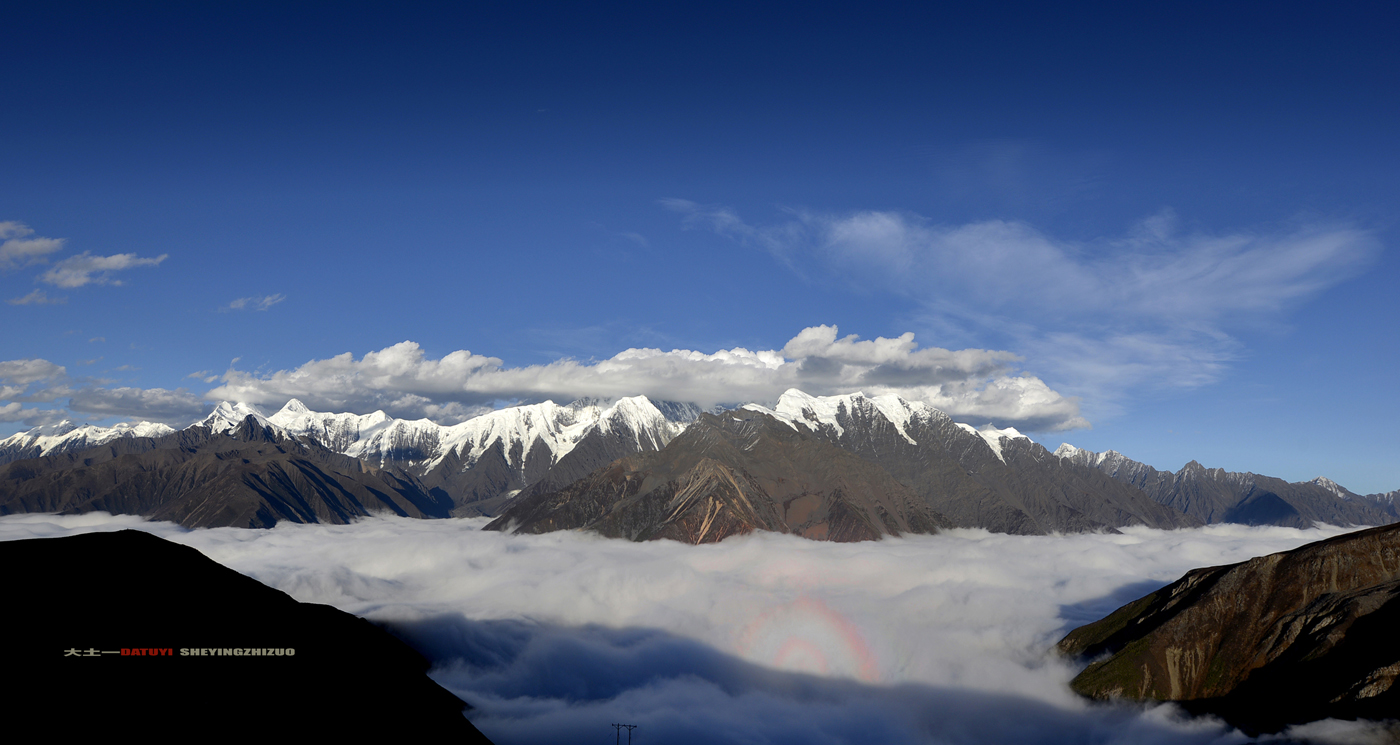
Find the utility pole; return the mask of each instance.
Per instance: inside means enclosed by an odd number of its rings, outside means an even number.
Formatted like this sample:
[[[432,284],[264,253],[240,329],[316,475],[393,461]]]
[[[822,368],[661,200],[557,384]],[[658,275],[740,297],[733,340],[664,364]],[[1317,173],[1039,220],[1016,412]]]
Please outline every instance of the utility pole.
[[[623,727],[628,728],[629,736],[628,745],[631,745],[631,738],[632,730],[638,727],[638,725],[630,724],[620,724],[614,723],[610,726],[614,726],[617,734],[617,745],[620,745],[620,732]]]

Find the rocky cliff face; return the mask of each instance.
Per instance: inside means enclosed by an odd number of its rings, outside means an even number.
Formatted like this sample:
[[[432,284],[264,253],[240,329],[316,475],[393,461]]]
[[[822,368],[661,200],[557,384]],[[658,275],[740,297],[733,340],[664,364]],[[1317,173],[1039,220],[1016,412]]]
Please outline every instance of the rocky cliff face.
[[[760,530],[791,533],[818,540],[859,541],[906,533],[930,533],[952,524],[884,470],[813,435],[755,410],[703,415],[662,450],[620,459],[557,491],[530,489],[486,529],[539,533],[562,529],[582,528],[632,540],[666,538],[691,543],[715,542],[729,536]]]
[[[1326,718],[1394,718],[1400,710],[1400,633],[1400,524],[1361,531],[1238,564],[1194,570],[1176,582],[1118,610],[1101,621],[1073,630],[1058,646],[1064,654],[1096,659],[1072,682],[1073,689],[1089,697],[1180,701],[1191,711],[1216,714],[1252,732],[1281,730],[1284,725]]]
[[[790,389],[771,413],[879,466],[924,498],[931,508],[949,517],[958,525],[1016,534],[1039,534],[1101,530],[1136,525],[1167,529],[1200,525],[1199,521],[1153,501],[1140,491],[1090,467],[1062,460],[1015,430],[973,429],[926,405],[889,396],[871,398],[858,394],[816,398]]]

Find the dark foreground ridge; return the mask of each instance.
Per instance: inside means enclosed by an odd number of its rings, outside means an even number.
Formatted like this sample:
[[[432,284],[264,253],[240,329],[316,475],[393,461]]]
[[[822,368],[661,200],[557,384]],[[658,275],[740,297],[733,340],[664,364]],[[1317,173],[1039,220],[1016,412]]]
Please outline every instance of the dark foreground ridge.
[[[1190,712],[1215,714],[1248,733],[1277,732],[1287,726],[1326,718],[1383,720],[1400,717],[1400,568],[1400,523],[1356,532],[1233,565],[1193,570],[1175,583],[1123,607],[1102,620],[1073,630],[1058,646],[1061,653],[1088,658],[1110,655],[1091,664],[1071,682],[1074,689],[1087,697],[1178,701]]]
[[[489,743],[462,714],[467,705],[427,677],[428,661],[403,643],[369,622],[325,605],[305,604],[210,560],[197,551],[137,530],[0,543],[0,565],[6,567],[5,636],[18,646],[9,659],[7,708],[23,719],[80,741],[126,732],[157,741],[253,741],[273,734],[357,741],[391,737],[396,741]]]

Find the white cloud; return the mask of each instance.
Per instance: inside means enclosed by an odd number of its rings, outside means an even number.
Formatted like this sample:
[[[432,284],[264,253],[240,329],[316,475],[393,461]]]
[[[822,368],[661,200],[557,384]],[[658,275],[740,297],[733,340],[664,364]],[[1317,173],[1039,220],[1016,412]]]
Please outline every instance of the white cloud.
[[[612,742],[611,722],[638,723],[645,742],[726,743],[1243,743],[1248,739],[1211,720],[1185,720],[1175,708],[1089,704],[1067,690],[1076,668],[1048,651],[1063,634],[1198,567],[1235,562],[1340,534],[1343,529],[1222,526],[1173,531],[1131,529],[1115,535],[1013,536],[970,530],[854,544],[832,544],[761,533],[700,547],[665,541],[636,544],[568,531],[536,536],[480,532],[481,520],[368,519],[346,526],[284,524],[267,531],[224,529],[186,531],[170,524],[92,514],[80,516],[23,515],[0,518],[0,540],[133,528],[161,534],[305,602],[324,603],[392,626],[434,662],[433,676],[474,706],[473,722],[498,743]]]
[[[1066,393],[1086,396],[1101,415],[1129,390],[1139,386],[1191,387],[1215,382],[1239,353],[1234,330],[1275,320],[1287,309],[1359,272],[1378,252],[1378,243],[1371,233],[1346,225],[1306,225],[1275,232],[1181,233],[1170,210],[1150,217],[1121,237],[1079,242],[1056,239],[1020,222],[995,220],[952,226],[940,225],[912,213],[866,211],[834,215],[790,210],[788,220],[767,226],[750,226],[729,209],[670,199],[665,205],[684,214],[684,228],[702,227],[739,242],[764,248],[800,272],[815,264],[839,279],[904,295],[923,304],[931,327],[958,327],[979,338],[990,337],[1027,356]]]
[[[870,395],[894,394],[927,403],[957,418],[1039,431],[1087,426],[1075,401],[1052,390],[1039,379],[1015,372],[1016,356],[1003,351],[919,349],[911,332],[893,339],[858,340],[854,335],[840,338],[834,325],[805,328],[781,350],[728,349],[710,353],[689,350],[629,349],[601,362],[563,361],[508,369],[500,359],[457,350],[435,361],[413,342],[403,342],[356,359],[349,353],[264,375],[230,369],[219,386],[205,394],[208,400],[226,399],[276,407],[293,397],[322,410],[368,412],[380,408],[398,416],[447,418],[475,413],[497,401],[620,397],[641,394],[655,399],[693,402],[707,408],[718,404],[771,403],[790,387],[819,396],[861,390]]]
[[[63,239],[54,239],[41,237],[28,238],[34,231],[21,223],[10,221],[0,221],[0,260],[0,270],[7,270],[26,265],[44,262],[47,256],[62,249],[64,243]]]
[[[183,388],[172,390],[160,388],[141,389],[132,387],[110,388],[89,386],[76,390],[70,391],[68,408],[75,412],[103,417],[114,416],[126,417],[139,420],[159,422],[182,427],[207,415],[209,407],[200,397]]]
[[[73,288],[84,286],[88,284],[121,284],[121,280],[111,279],[111,273],[137,267],[158,265],[168,257],[167,253],[154,258],[142,258],[133,253],[108,256],[94,256],[87,252],[60,261],[39,277],[41,281],[60,287]]]
[[[97,418],[122,417],[183,427],[207,414],[210,405],[186,389],[167,390],[162,388],[106,387],[111,381],[94,378],[71,379],[64,367],[43,359],[0,360],[0,407],[1,421],[24,421],[32,425],[45,424],[64,418],[81,418],[86,414]],[[50,403],[67,398],[67,406],[59,409],[21,409],[19,402]],[[122,365],[115,369],[127,371],[140,369],[129,365]],[[99,359],[79,361],[80,366],[95,363]]]
[[[23,408],[19,402],[11,402],[0,407],[0,422],[22,422],[31,427],[55,423],[65,418],[66,411],[50,409]]]
[[[67,298],[49,298],[46,293],[41,290],[36,289],[27,295],[20,297],[7,300],[8,303],[14,305],[27,305],[34,304],[38,305],[59,304],[66,304]]]
[[[31,426],[53,423],[63,418],[66,412],[60,409],[45,409],[23,408],[21,402],[49,403],[73,393],[66,368],[46,360],[37,358],[0,361],[0,421],[7,422],[23,421]]]
[[[233,310],[249,310],[264,311],[286,299],[286,295],[278,293],[266,296],[255,296],[236,299],[222,309],[226,311]]]
[[[18,360],[0,361],[0,381],[24,385],[44,380],[59,378],[66,374],[66,368],[43,359],[16,359]]]

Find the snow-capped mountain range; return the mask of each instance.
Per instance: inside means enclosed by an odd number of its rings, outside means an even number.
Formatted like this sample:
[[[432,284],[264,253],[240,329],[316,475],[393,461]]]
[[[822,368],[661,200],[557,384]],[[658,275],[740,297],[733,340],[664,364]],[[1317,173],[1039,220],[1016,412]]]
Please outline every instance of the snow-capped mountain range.
[[[98,446],[120,438],[139,437],[157,437],[173,433],[174,429],[164,424],[148,422],[118,424],[111,427],[101,427],[64,420],[55,424],[36,427],[0,440],[0,464],[16,460],[85,449]]]
[[[922,402],[905,400],[895,395],[867,397],[861,392],[825,397],[812,396],[796,389],[790,389],[782,395],[774,408],[769,409],[756,404],[747,404],[743,408],[768,414],[787,423],[795,428],[800,425],[814,431],[824,426],[829,427],[838,439],[845,433],[840,421],[843,416],[841,409],[854,410],[862,402],[872,407],[893,425],[901,437],[911,444],[916,444],[908,431],[910,420],[947,419],[947,415]],[[962,423],[955,423],[957,427],[983,438],[999,460],[1006,461],[1001,453],[1002,438],[1030,439],[1013,428],[999,429],[989,423],[980,428]]]
[[[1095,494],[1098,501],[1114,502],[1117,512],[1085,519],[1106,525],[1162,522],[1103,480],[1105,476],[1204,522],[1275,520],[1279,511],[1295,511],[1299,519],[1349,518],[1363,505],[1395,517],[1395,493],[1360,497],[1324,477],[1291,485],[1268,477],[1206,469],[1193,461],[1176,474],[1157,470],[1112,451],[1094,453],[1063,444],[1053,454],[1014,429],[956,423],[944,413],[921,402],[857,393],[816,397],[791,388],[771,408],[751,403],[742,408],[773,417],[796,430],[807,430],[881,465],[908,483],[921,483],[929,499],[959,498],[969,514],[982,514],[993,501],[1009,516],[999,529],[1012,530],[1023,512],[1043,530],[1075,529],[1084,509],[1074,495]],[[636,396],[605,402],[584,399],[563,406],[550,401],[501,409],[452,425],[394,418],[380,410],[369,414],[314,412],[295,398],[271,415],[247,403],[220,402],[208,416],[189,426],[230,434],[248,418],[284,436],[310,442],[378,468],[397,467],[452,496],[460,514],[492,514],[523,488],[557,489],[620,457],[662,449],[702,413],[698,407]],[[125,438],[155,438],[177,432],[167,425],[147,422],[101,427],[64,421],[0,439],[0,465],[21,459],[80,451]],[[1298,499],[1324,494],[1345,504],[1347,509],[1305,507]],[[940,475],[929,476],[930,457],[941,463]]]
[[[659,449],[699,413],[697,406],[667,405],[670,418],[644,396],[621,398],[607,405],[591,400],[560,406],[551,401],[500,409],[454,425],[441,425],[427,419],[409,420],[396,419],[381,411],[368,414],[314,412],[294,398],[270,416],[250,403],[220,402],[208,416],[188,426],[203,426],[217,433],[228,433],[249,417],[288,436],[312,438],[328,449],[379,464],[414,464],[429,470],[451,453],[471,464],[499,440],[508,453],[543,447],[560,460],[594,429],[605,432],[624,431],[632,434],[639,449]],[[57,424],[42,426],[0,440],[0,462],[85,449],[125,437],[157,437],[178,431],[164,424],[147,422],[102,427],[65,420]]]
[[[570,475],[627,454],[661,449],[701,412],[695,406],[665,402],[660,407],[640,395],[607,402],[584,400],[561,406],[551,401],[500,409],[454,425],[441,425],[427,419],[401,420],[379,411],[368,414],[314,412],[294,398],[271,416],[248,403],[220,402],[209,415],[188,427],[204,427],[215,433],[231,433],[248,418],[283,435],[310,441],[378,467],[395,466],[422,478],[428,486],[442,487],[465,503],[508,496],[542,478],[572,454]],[[163,424],[144,423],[106,428],[68,423],[41,427],[0,440],[0,464],[22,459],[78,451],[128,437],[159,437],[177,431]]]

